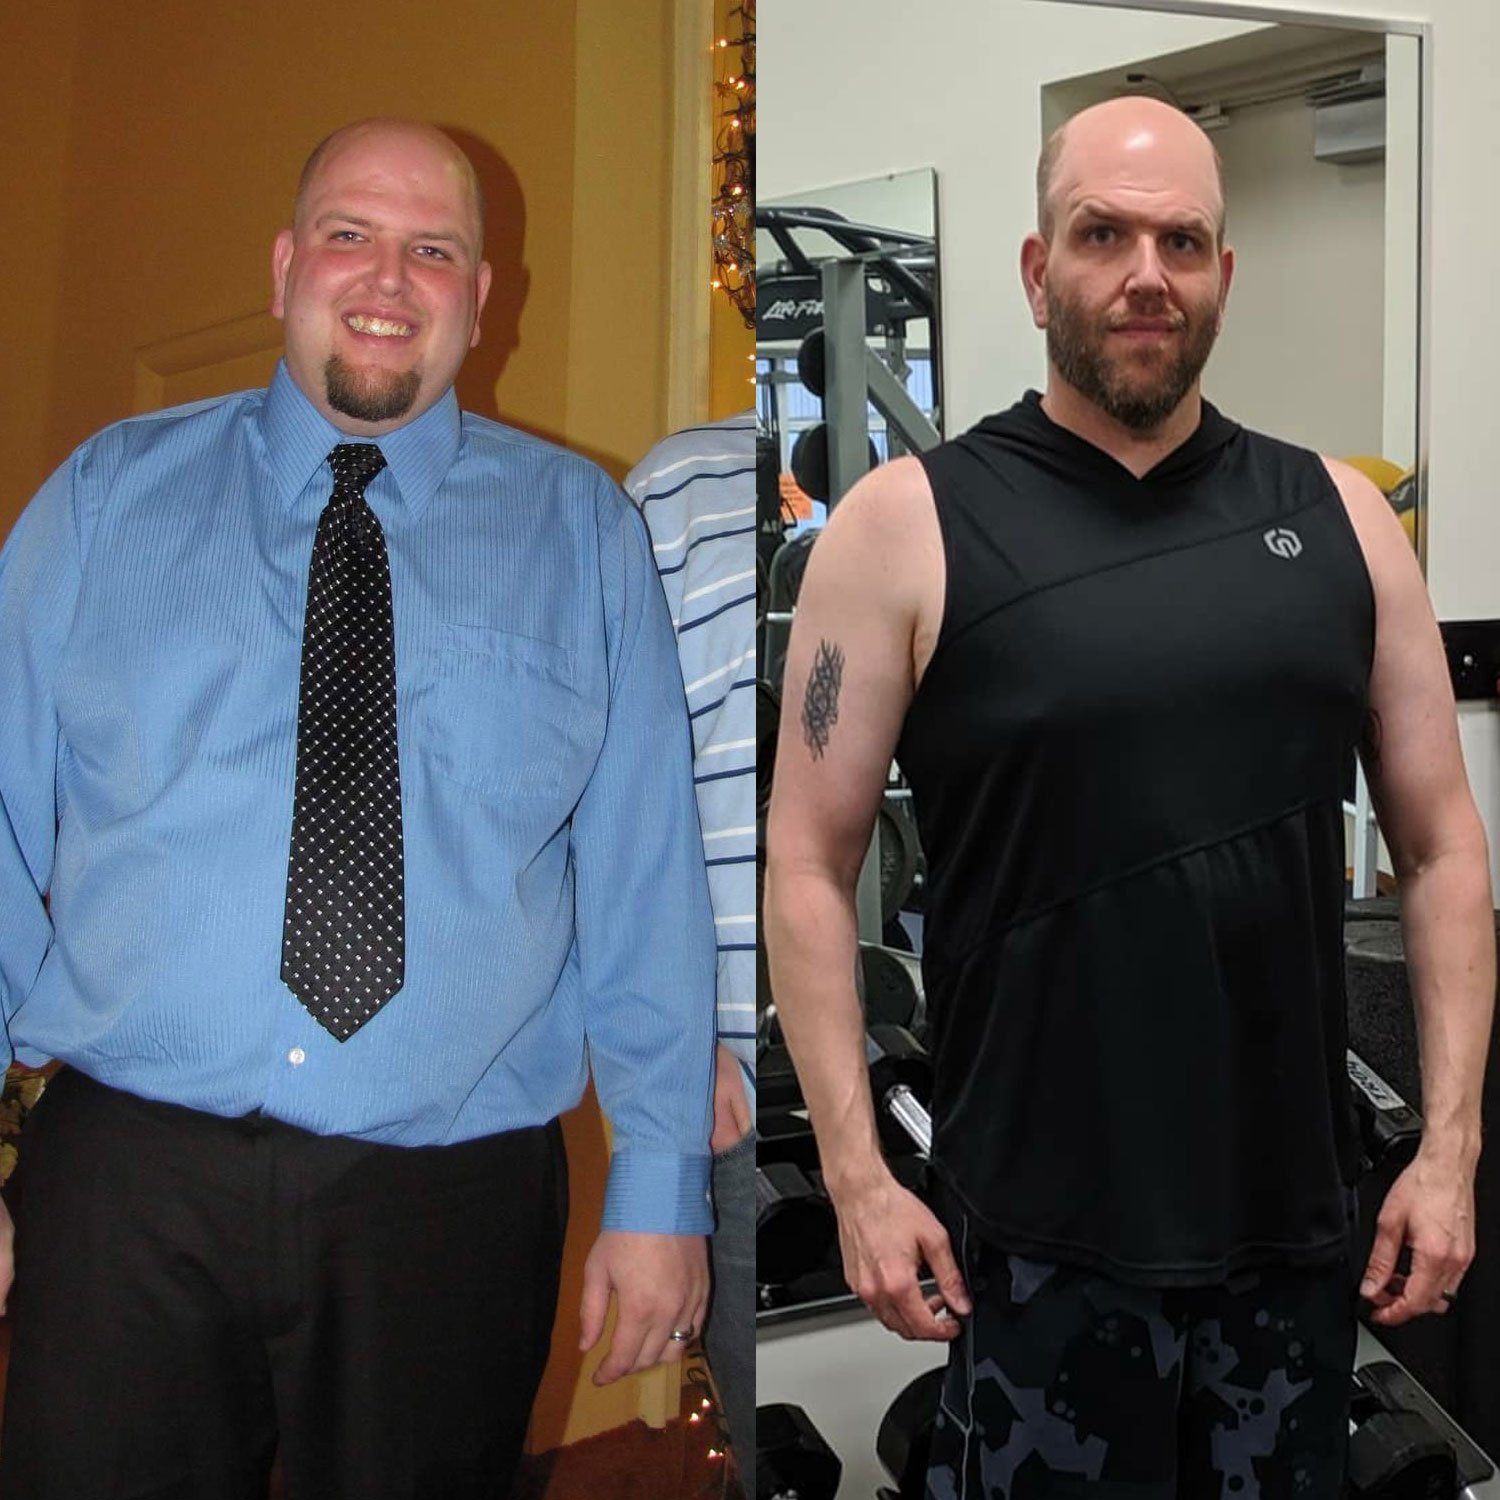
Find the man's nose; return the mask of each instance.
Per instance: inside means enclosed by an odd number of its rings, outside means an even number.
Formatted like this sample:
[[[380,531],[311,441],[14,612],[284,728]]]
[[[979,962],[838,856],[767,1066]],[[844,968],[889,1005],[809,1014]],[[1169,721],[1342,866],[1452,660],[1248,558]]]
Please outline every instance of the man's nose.
[[[1136,293],[1157,294],[1165,291],[1166,281],[1158,247],[1153,235],[1143,234],[1135,239],[1129,271],[1127,289]]]
[[[408,277],[408,268],[404,249],[400,244],[382,240],[376,244],[375,275],[376,284],[383,294],[396,295],[405,290]]]

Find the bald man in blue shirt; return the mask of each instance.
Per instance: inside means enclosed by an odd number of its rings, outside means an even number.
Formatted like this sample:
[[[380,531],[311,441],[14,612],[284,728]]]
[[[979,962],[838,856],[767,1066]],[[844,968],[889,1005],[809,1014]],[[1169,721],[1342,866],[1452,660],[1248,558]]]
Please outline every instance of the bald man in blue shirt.
[[[575,456],[459,410],[452,389],[489,290],[479,189],[471,165],[440,131],[406,121],[365,121],[334,134],[311,157],[272,262],[286,355],[269,388],[120,422],[89,441],[46,483],[0,553],[0,911],[0,995],[13,1055],[27,1063],[62,1060],[22,1143],[11,1359],[0,1492],[35,1497],[258,1497],[278,1447],[292,1495],[505,1497],[552,1332],[567,1200],[557,1115],[578,1101],[590,1070],[615,1134],[603,1226],[585,1269],[580,1345],[598,1341],[612,1296],[619,1314],[599,1382],[678,1356],[703,1322],[716,956],[673,633],[641,518],[608,477]],[[395,792],[348,791],[361,772],[314,765],[343,733],[339,705],[314,744],[321,681],[334,696],[387,693],[397,729],[385,750],[357,707],[351,728]],[[370,585],[319,572],[323,513],[343,503],[342,558],[375,558]],[[326,633],[325,589],[385,630],[373,650]],[[395,848],[380,864],[379,934],[366,918],[361,856]],[[354,808],[320,855],[316,819],[328,798]],[[365,995],[350,974],[373,963],[392,981]]]

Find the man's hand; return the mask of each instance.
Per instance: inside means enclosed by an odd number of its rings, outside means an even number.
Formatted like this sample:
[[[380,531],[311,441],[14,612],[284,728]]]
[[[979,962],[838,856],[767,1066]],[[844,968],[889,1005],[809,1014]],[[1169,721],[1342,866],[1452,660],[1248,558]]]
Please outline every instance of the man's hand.
[[[1376,1307],[1371,1320],[1383,1326],[1395,1326],[1423,1314],[1448,1310],[1442,1292],[1455,1292],[1475,1253],[1473,1187],[1473,1170],[1456,1160],[1448,1161],[1420,1153],[1392,1184],[1378,1216],[1376,1236],[1359,1293]],[[1404,1278],[1396,1272],[1397,1258],[1404,1244],[1411,1247],[1411,1269]]]
[[[738,1142],[750,1128],[751,1121],[739,1061],[721,1042],[716,1048],[716,1072],[714,1094],[714,1117],[710,1148],[714,1152],[722,1151]]]
[[[617,1298],[617,1320],[609,1352],[592,1377],[595,1384],[603,1386],[628,1373],[642,1371],[659,1362],[679,1361],[688,1341],[670,1339],[673,1330],[692,1330],[693,1337],[701,1332],[708,1299],[709,1281],[705,1240],[700,1236],[638,1233],[602,1230],[585,1263],[581,1308],[581,1351],[592,1349],[603,1333],[611,1290]]]
[[[845,1281],[886,1327],[908,1339],[948,1341],[960,1332],[956,1315],[969,1315],[972,1306],[945,1229],[924,1204],[887,1174],[855,1194],[843,1193],[836,1199]],[[925,1262],[939,1286],[938,1296],[924,1298],[919,1287],[919,1267]],[[938,1312],[945,1307],[950,1315],[939,1319]]]
[[[4,1314],[14,1276],[13,1247],[14,1232],[12,1220],[3,1199],[0,1199],[0,1315]]]

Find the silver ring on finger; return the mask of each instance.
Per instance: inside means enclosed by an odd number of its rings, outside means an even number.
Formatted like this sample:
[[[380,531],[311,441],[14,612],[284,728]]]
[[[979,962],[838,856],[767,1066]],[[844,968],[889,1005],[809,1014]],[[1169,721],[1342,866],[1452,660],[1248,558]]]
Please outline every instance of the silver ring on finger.
[[[684,1329],[672,1329],[669,1334],[669,1341],[686,1344],[694,1337],[695,1330],[691,1324]]]

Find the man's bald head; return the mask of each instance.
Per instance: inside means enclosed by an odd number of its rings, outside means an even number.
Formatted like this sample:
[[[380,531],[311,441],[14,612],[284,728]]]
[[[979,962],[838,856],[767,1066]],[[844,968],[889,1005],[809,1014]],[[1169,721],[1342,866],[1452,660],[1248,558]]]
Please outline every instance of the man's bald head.
[[[1039,156],[1036,179],[1038,232],[1050,242],[1055,228],[1059,193],[1065,196],[1070,186],[1104,175],[1118,181],[1171,179],[1181,186],[1198,186],[1210,203],[1220,245],[1223,241],[1226,219],[1221,158],[1205,132],[1185,112],[1154,98],[1128,96],[1093,105],[1069,119],[1049,136]]]
[[[447,393],[468,352],[480,338],[480,317],[492,280],[491,268],[482,259],[481,207],[472,166],[451,139],[430,125],[398,120],[368,120],[338,131],[318,146],[302,175],[294,225],[278,234],[272,254],[273,315],[283,320],[286,369],[299,389],[331,424],[351,436],[379,437],[418,417]]]
[[[294,208],[293,230],[301,227],[312,187],[324,166],[343,149],[351,145],[382,137],[423,140],[450,159],[472,206],[474,237],[473,248],[476,258],[482,255],[486,208],[482,186],[470,159],[443,131],[425,122],[393,118],[369,118],[341,127],[320,141],[306,160],[299,179]]]

